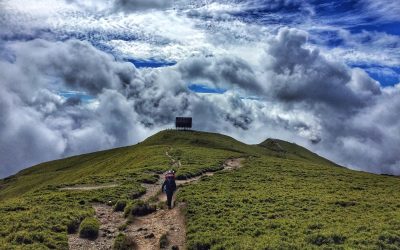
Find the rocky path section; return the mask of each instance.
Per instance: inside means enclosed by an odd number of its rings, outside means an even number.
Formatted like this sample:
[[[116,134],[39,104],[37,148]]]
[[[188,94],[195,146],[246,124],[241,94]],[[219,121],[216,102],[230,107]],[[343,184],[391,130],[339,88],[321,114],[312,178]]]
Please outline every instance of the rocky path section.
[[[153,213],[145,216],[136,218],[133,224],[129,225],[126,231],[127,235],[133,237],[137,245],[137,249],[141,250],[154,249],[160,249],[160,241],[161,237],[165,237],[165,248],[171,249],[172,245],[179,249],[185,249],[186,234],[185,219],[183,212],[184,203],[182,203],[175,206],[171,209],[160,209]]]
[[[101,250],[112,249],[113,244],[115,238],[119,232],[118,227],[125,223],[125,219],[122,212],[114,212],[112,206],[101,204],[93,204],[96,213],[96,217],[100,222],[101,224],[99,232],[99,236],[94,240],[90,240],[81,238],[80,239],[79,234],[71,234],[68,239],[69,249],[77,249],[94,250],[99,249]]]
[[[166,249],[176,248],[173,249],[186,249],[186,234],[185,217],[183,211],[185,205],[184,203],[174,204],[173,209],[159,209],[155,212],[145,216],[136,218],[132,224],[128,226],[126,233],[133,238],[134,238],[137,245],[137,249],[141,250],[154,249],[160,249],[160,241],[161,237],[166,237]],[[160,187],[163,175],[161,175],[159,183],[155,184],[146,184],[146,189],[148,194],[147,198],[157,197],[156,202],[166,202],[166,195],[161,192]],[[223,171],[231,171],[240,168],[244,158],[227,159],[223,164],[224,168]],[[178,188],[183,185],[187,185],[199,180],[204,176],[212,176],[216,172],[206,172],[199,176],[185,180],[178,180],[176,181]]]
[[[136,217],[133,223],[122,232],[133,238],[139,250],[156,249],[160,249],[160,240],[162,237],[166,239],[165,244],[166,248],[170,250],[173,246],[177,249],[186,249],[186,234],[185,217],[183,211],[185,204],[175,204],[172,209],[160,208],[153,213],[140,217]],[[70,234],[68,237],[69,249],[86,249],[90,250],[99,249],[112,249],[115,238],[119,232],[119,227],[127,222],[122,212],[114,212],[113,207],[102,204],[93,204],[96,213],[96,217],[101,223],[99,235],[96,240],[81,239],[78,234]],[[163,181],[164,174],[160,174],[158,183],[152,184],[141,184],[147,192],[138,199],[147,202],[151,200],[156,203],[162,202],[166,202],[166,195],[161,192],[161,185]],[[227,159],[223,164],[223,171],[231,171],[240,168],[244,158],[235,158],[233,159]],[[204,176],[212,176],[216,172],[206,172],[199,176],[185,180],[177,180],[176,182],[178,187],[198,181]],[[78,187],[72,187],[62,188],[65,190],[91,190],[116,186],[116,184],[110,184],[110,185]],[[171,164],[179,164],[169,155],[167,150],[166,155],[171,158]]]

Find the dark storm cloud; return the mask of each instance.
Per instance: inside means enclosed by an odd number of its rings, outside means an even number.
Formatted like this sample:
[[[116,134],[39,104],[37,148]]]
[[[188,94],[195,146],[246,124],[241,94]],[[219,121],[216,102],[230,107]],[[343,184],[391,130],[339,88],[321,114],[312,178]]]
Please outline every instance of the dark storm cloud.
[[[305,4],[305,1],[301,0],[272,0],[260,1],[254,0],[250,0],[246,2],[249,6],[253,6],[264,11],[278,11],[282,10],[289,11],[294,11],[302,9]]]
[[[86,91],[92,94],[98,94],[105,88],[114,89],[118,89],[123,87],[131,77],[135,75],[135,69],[128,63],[113,63],[114,59],[111,55],[107,54],[96,49],[88,43],[75,40],[69,40],[65,42],[50,42],[42,40],[34,40],[27,43],[17,43],[12,46],[15,51],[16,60],[18,65],[29,72],[37,72],[46,76],[48,80],[61,82],[65,86],[72,89]]]
[[[125,12],[131,12],[143,10],[148,9],[164,9],[172,6],[173,2],[172,0],[115,0],[114,2],[114,6],[115,10]]]
[[[171,7],[174,2],[173,0],[110,0],[112,1],[104,0],[64,0],[68,3],[73,3],[81,8],[86,9],[90,11],[96,11],[103,10],[101,11],[122,12],[127,13],[139,11],[159,9],[165,9]]]
[[[285,101],[292,102],[304,101],[310,104],[325,104],[333,108],[352,111],[355,108],[359,108],[367,104],[371,100],[367,97],[380,93],[379,84],[368,77],[364,77],[365,79],[352,78],[352,71],[341,63],[328,61],[324,57],[320,55],[318,50],[305,48],[307,37],[307,33],[298,30],[285,28],[280,30],[276,38],[272,39],[269,44],[266,55],[266,68],[273,71],[273,73],[267,73],[267,79],[274,79],[275,83],[270,84],[271,89],[277,97]],[[366,92],[360,95],[361,90]]]
[[[236,57],[225,56],[223,57],[197,57],[188,59],[179,64],[179,70],[184,78],[184,79],[198,81],[208,83],[218,88],[225,88],[235,86],[247,91],[255,93],[259,92],[261,88],[255,73],[249,64],[245,61]]]

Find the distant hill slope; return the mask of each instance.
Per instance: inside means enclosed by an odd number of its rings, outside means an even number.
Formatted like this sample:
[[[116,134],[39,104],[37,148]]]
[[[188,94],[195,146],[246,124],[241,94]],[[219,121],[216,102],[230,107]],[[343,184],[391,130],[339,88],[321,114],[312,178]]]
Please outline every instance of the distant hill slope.
[[[308,161],[314,163],[320,163],[335,166],[340,166],[326,159],[297,144],[288,142],[282,140],[269,138],[257,145],[249,145],[228,136],[215,133],[192,131],[181,131],[177,133],[173,130],[167,130],[151,136],[141,143],[141,145],[158,145],[162,144],[189,145],[199,147],[228,150],[251,155],[259,155],[276,157],[297,160]]]
[[[335,163],[326,159],[311,151],[303,147],[296,144],[277,139],[272,139],[270,138],[257,145],[267,148],[272,151],[277,152],[280,156],[285,157],[296,160],[302,160],[309,161],[315,163],[326,164],[336,166],[340,166]]]
[[[344,249],[400,249],[400,198],[397,194],[400,189],[400,179],[388,176],[382,176],[354,171],[341,167],[298,145],[275,139],[268,139],[258,145],[248,145],[225,135],[203,132],[166,130],[158,133],[135,145],[71,157],[40,164],[24,170],[15,175],[0,181],[0,249],[26,248],[31,249],[68,249],[67,234],[75,231],[83,219],[94,215],[92,203],[115,203],[123,201],[135,204],[145,191],[143,183],[155,183],[162,172],[175,167],[178,179],[184,179],[199,175],[206,171],[219,171],[227,158],[245,158],[243,167],[233,172],[221,171],[196,183],[180,188],[177,200],[186,202],[187,244],[190,249],[308,249],[319,248]],[[68,189],[64,187],[89,186],[88,190]],[[109,188],[96,189],[96,185]]]

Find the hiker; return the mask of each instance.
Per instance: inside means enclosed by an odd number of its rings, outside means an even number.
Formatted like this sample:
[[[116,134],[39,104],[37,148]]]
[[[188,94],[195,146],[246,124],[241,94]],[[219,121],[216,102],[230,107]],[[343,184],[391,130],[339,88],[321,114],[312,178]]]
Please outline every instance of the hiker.
[[[165,180],[162,186],[162,192],[165,192],[167,196],[167,202],[168,208],[172,209],[172,200],[173,194],[176,189],[175,177],[175,173],[173,170],[169,170],[165,176]]]

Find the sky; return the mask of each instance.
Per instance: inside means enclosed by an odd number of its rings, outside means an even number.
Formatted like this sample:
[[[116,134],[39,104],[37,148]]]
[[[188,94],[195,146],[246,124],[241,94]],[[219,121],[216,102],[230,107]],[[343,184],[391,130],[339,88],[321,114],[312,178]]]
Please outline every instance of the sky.
[[[382,174],[400,175],[400,0],[327,1],[279,0],[77,0],[0,0],[0,178],[6,177],[34,164],[78,154],[134,144],[161,130],[174,127],[175,116],[193,116],[194,129],[223,133],[247,143],[259,143],[268,138],[277,138],[297,143],[329,159],[352,169]]]

